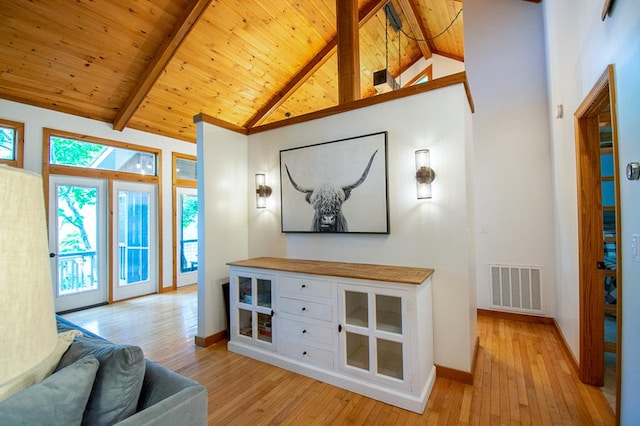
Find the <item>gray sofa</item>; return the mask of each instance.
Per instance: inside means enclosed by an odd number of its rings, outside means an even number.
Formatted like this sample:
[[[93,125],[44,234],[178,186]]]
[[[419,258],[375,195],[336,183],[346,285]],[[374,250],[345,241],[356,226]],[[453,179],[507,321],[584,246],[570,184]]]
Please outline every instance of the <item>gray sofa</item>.
[[[207,425],[207,388],[190,379],[171,371],[157,363],[144,359],[144,374],[135,413],[126,418],[113,423],[119,425],[165,425],[169,426],[184,425]],[[59,333],[74,329],[83,332],[83,338],[103,346],[114,345],[105,339],[78,326],[62,317],[56,316]],[[94,381],[94,390],[96,385]]]

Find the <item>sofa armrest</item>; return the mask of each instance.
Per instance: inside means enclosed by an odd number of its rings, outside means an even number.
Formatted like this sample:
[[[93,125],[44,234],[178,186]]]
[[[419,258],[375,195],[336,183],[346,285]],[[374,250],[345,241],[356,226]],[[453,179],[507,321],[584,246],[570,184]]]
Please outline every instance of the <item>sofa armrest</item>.
[[[151,361],[147,360],[144,380],[139,400],[137,413],[118,423],[118,425],[165,425],[169,426],[184,425],[207,425],[207,388],[190,379],[173,372]]]

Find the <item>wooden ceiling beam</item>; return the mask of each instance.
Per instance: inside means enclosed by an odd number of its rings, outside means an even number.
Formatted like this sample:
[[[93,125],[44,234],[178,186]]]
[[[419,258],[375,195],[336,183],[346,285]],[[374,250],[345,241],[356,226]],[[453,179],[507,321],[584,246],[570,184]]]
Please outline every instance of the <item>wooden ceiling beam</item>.
[[[330,57],[337,50],[337,34],[307,64],[297,73],[289,81],[271,100],[260,109],[243,125],[248,129],[260,124],[272,114],[299,88],[323,65],[327,62]],[[386,4],[388,0],[370,0],[359,12],[359,27],[361,27],[367,22]]]
[[[431,58],[433,50],[428,39],[428,33],[425,28],[418,9],[416,8],[415,3],[411,0],[398,0],[400,6],[415,37],[418,39],[417,42],[422,53],[425,59]]]
[[[113,122],[113,128],[120,131],[124,129],[165,68],[189,33],[199,19],[207,9],[213,0],[192,0],[190,6],[186,8],[183,14],[174,28],[156,54],[154,58],[147,68],[135,87],[119,110]]]
[[[360,69],[359,40],[358,7],[357,0],[336,0],[337,30],[337,34],[338,44],[337,48],[338,76],[338,93],[339,105],[360,99]]]

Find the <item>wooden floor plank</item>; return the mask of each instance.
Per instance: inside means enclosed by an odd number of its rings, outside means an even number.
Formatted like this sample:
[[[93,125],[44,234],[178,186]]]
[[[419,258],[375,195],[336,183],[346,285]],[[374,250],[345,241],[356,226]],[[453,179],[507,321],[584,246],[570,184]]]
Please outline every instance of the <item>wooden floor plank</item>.
[[[437,378],[425,411],[421,416],[228,351],[224,340],[204,349],[193,344],[197,326],[197,304],[195,287],[185,287],[177,291],[144,297],[68,314],[66,318],[114,342],[134,344],[142,348],[146,357],[203,384],[209,391],[209,424],[250,425],[283,424],[287,425],[327,424],[370,425],[380,424],[431,425],[467,424],[476,425],[504,424],[509,425],[591,425],[614,425],[614,415],[600,390],[580,382],[551,326],[478,315],[479,346],[473,386]]]

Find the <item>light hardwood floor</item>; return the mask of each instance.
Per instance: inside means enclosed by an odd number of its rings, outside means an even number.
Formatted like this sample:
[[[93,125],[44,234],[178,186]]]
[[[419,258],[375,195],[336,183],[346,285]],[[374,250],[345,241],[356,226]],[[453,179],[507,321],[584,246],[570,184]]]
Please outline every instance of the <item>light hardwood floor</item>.
[[[465,385],[443,379],[437,379],[425,412],[419,415],[226,351],[226,340],[203,349],[194,345],[197,322],[197,307],[195,287],[186,287],[173,292],[145,297],[64,315],[68,319],[114,342],[134,344],[142,347],[146,357],[199,382],[209,389],[209,423],[228,425],[290,424],[295,425],[322,424],[353,424],[528,425],[584,425],[615,424],[614,415],[599,389],[581,383],[572,368],[551,326],[494,318],[482,315],[478,316],[478,331],[480,342],[474,385]]]

